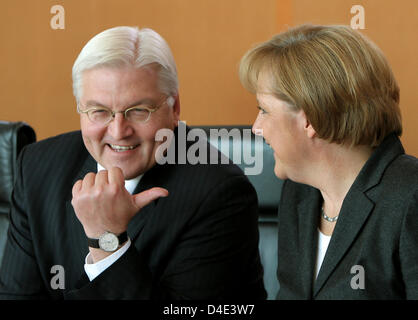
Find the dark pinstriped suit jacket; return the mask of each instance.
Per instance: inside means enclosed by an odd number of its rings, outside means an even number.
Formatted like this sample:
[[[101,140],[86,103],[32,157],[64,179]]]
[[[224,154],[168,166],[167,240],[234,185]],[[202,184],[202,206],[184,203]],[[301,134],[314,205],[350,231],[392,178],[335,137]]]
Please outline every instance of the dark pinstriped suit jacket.
[[[71,204],[71,189],[76,180],[83,178],[87,172],[97,172],[96,163],[84,147],[80,132],[72,132],[31,145],[24,149],[19,160],[19,172],[12,198],[11,222],[0,277],[0,298],[107,299],[174,299],[265,298],[258,248],[257,201],[255,190],[239,168],[234,165],[157,165],[145,173],[135,193],[156,186],[165,187],[171,194],[166,198],[158,199],[140,211],[129,224],[128,233],[133,243],[127,252],[116,262],[90,283],[83,268],[88,249],[85,235],[82,226],[76,217]],[[65,289],[52,289],[51,280],[56,274],[50,272],[53,265],[62,265],[65,271]]]
[[[418,299],[418,159],[404,154],[404,150],[397,136],[389,135],[373,153],[362,169],[346,196],[323,262],[315,282],[314,275],[317,248],[319,215],[323,197],[318,190],[309,186],[295,183],[289,180],[284,184],[279,213],[278,277],[280,284],[279,299]]]

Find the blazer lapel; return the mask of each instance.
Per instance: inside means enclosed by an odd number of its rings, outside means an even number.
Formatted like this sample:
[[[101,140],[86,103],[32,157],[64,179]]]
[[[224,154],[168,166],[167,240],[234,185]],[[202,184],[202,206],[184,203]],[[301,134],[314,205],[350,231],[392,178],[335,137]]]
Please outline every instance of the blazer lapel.
[[[356,238],[363,225],[366,221],[374,206],[374,204],[360,191],[352,191],[346,196],[336,225],[323,262],[314,286],[314,296],[318,293],[341,260]]]
[[[135,190],[134,190],[133,194],[136,194],[157,186],[160,187],[166,188],[166,183],[165,181],[168,176],[168,170],[166,170],[169,166],[166,165],[162,166],[157,164],[144,174]],[[152,212],[159,209],[157,208],[158,202],[158,198],[143,208],[133,217],[128,226],[128,234],[131,240],[135,241],[144,227],[146,223]]]
[[[161,165],[157,163],[150,170],[146,171],[132,194],[136,194],[154,187],[160,187],[168,189],[168,183],[172,180],[171,176],[176,165],[167,164]],[[128,226],[128,235],[134,243],[140,234],[152,213],[155,213],[159,210],[158,205],[159,199],[158,198],[143,208],[133,217]],[[178,127],[176,127],[174,131],[174,136],[171,147],[174,147],[175,159],[177,159],[178,146],[177,145],[178,141],[177,137],[178,133]],[[136,242],[137,248],[140,242]]]
[[[97,173],[97,163],[90,154],[86,151],[87,155],[85,160],[80,167],[80,168],[72,181],[72,186],[74,185],[76,181],[81,180],[85,177],[86,174],[90,172]],[[72,195],[71,193],[69,198],[70,200],[72,199]]]
[[[300,286],[303,290],[302,294],[307,299],[311,299],[313,288],[313,280],[316,257],[317,245],[317,240],[318,236],[317,232],[318,224],[318,213],[320,209],[321,201],[321,196],[318,190],[315,194],[313,198],[306,198],[297,206],[298,218],[298,250],[300,253],[300,262],[298,267],[299,269],[298,273],[300,278]]]
[[[155,201],[151,202],[151,203],[144,207],[133,217],[128,226],[127,232],[132,242],[135,242],[140,233],[144,227],[148,218],[155,207]],[[146,177],[143,177],[140,182],[139,185],[134,192],[134,194],[140,193],[141,192],[147,190],[146,185],[142,180]]]

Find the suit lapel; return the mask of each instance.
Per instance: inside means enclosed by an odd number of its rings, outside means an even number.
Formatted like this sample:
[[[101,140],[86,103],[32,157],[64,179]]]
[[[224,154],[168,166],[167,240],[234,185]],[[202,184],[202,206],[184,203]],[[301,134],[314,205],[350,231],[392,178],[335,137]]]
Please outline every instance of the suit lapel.
[[[305,199],[297,206],[298,218],[298,244],[300,255],[299,272],[301,287],[303,291],[302,294],[307,299],[311,299],[313,287],[313,279],[316,257],[317,238],[318,218],[318,214],[322,198],[319,191],[314,194],[313,198],[310,197]]]
[[[168,180],[169,170],[166,169],[171,166],[166,165],[162,166],[157,164],[144,174],[135,190],[134,190],[133,194],[137,194],[141,192],[157,186],[160,187],[167,188],[166,184],[166,180]],[[150,216],[156,210],[158,210],[158,203],[159,199],[155,200],[140,210],[133,218],[130,222],[128,226],[128,234],[131,240],[135,241],[144,227]]]
[[[374,206],[374,204],[360,191],[353,190],[346,196],[336,225],[319,273],[314,286],[314,296],[318,293],[350,247],[357,237],[359,232],[366,221]]]
[[[144,227],[148,218],[155,207],[155,200],[149,204],[141,209],[132,219],[129,224],[127,231],[130,239],[135,242],[140,233]],[[151,188],[148,183],[144,180],[145,176],[144,176],[135,190],[133,194],[136,194]]]
[[[161,187],[170,190],[167,183],[172,180],[171,176],[175,167],[175,166],[168,164],[161,165],[156,163],[151,169],[145,172],[138,185],[132,194],[136,194],[154,187]],[[159,199],[156,199],[138,212],[129,223],[127,233],[134,243],[146,224],[151,214],[157,214],[159,209],[158,205]],[[178,133],[178,127],[176,127],[174,131],[174,137],[172,142],[174,147],[175,159],[177,159],[178,141],[177,137]],[[137,242],[137,246],[139,246],[139,242]]]
[[[73,179],[72,184],[73,186],[76,181],[84,178],[86,174],[90,172],[97,173],[97,163],[90,154],[87,153],[86,159],[80,168],[78,172],[75,176],[74,181]]]

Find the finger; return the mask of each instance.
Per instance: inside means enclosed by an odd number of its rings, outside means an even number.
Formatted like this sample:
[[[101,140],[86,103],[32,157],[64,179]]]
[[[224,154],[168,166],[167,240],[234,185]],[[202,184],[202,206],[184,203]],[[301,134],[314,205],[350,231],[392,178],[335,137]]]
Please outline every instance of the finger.
[[[103,185],[108,184],[108,171],[106,170],[101,170],[96,174],[95,181],[95,185]]]
[[[73,198],[81,189],[82,185],[82,180],[78,180],[73,186],[72,190],[72,194]]]
[[[95,178],[96,174],[91,172],[87,174],[82,181],[82,189],[88,189],[94,186],[95,180]]]
[[[122,187],[123,186],[124,188],[125,183],[124,176],[122,170],[118,167],[112,167],[108,172],[108,180],[109,184],[115,184]]]
[[[133,198],[134,202],[138,208],[139,209],[143,208],[144,207],[153,201],[161,197],[167,197],[169,193],[167,192],[169,191],[163,188],[155,187],[154,188],[147,190],[135,195],[133,195]]]

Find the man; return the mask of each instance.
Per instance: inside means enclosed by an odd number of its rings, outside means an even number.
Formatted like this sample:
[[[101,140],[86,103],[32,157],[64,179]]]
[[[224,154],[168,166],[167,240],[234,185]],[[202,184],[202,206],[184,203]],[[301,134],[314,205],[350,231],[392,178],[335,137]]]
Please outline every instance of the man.
[[[73,89],[80,115],[81,131],[65,134],[39,142],[24,149],[19,157],[19,170],[13,194],[8,241],[0,274],[0,298],[104,299],[174,299],[265,298],[258,250],[257,201],[255,191],[240,169],[231,163],[224,165],[159,164],[157,160],[158,148],[161,144],[155,137],[159,129],[171,129],[176,133],[180,110],[176,67],[170,49],[164,40],[153,30],[117,26],[93,37],[82,50],[73,67]],[[176,144],[176,134],[172,143]]]

